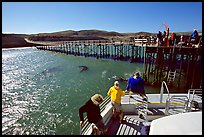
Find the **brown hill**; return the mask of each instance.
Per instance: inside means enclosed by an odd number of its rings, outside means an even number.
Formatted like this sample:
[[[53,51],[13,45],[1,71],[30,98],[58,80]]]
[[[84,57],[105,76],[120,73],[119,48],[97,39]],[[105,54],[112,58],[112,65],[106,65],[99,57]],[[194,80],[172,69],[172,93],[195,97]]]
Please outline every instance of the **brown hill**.
[[[36,35],[41,36],[49,36],[47,35],[52,36],[69,36],[67,37],[71,36],[71,37],[75,36],[84,37],[82,36],[86,37],[90,36],[91,37],[96,37],[111,36],[123,36],[123,34],[116,32],[111,32],[100,30],[82,30],[78,31],[70,30],[66,30],[68,31],[64,31],[49,33],[40,33]]]
[[[30,35],[22,34],[2,34],[2,48],[6,48],[19,47],[28,47],[29,45],[24,39],[24,38],[29,36]]]
[[[65,41],[84,40],[128,40],[130,39],[130,37],[149,36],[155,36],[156,38],[156,33],[145,32],[127,33],[120,33],[112,31],[111,32],[102,30],[82,30],[78,31],[70,30],[65,30],[67,31],[62,31],[50,33],[41,33],[28,35],[24,34],[2,34],[2,48],[19,47],[26,47],[31,45],[27,44],[24,38],[27,37],[31,38],[32,40],[39,41]],[[193,32],[175,32],[177,36],[178,35],[189,35]],[[198,31],[201,33],[202,35],[202,31]]]

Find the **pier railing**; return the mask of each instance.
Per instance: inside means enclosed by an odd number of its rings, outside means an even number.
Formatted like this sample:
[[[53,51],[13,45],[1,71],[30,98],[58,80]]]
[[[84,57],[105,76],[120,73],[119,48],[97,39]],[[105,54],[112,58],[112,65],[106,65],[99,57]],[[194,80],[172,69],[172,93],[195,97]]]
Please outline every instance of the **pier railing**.
[[[141,44],[144,45],[142,44],[151,45],[156,45],[156,39],[152,38],[148,38],[144,39],[145,38],[141,39],[134,39],[135,44]]]
[[[128,40],[122,41],[106,40],[81,40],[69,41],[71,40],[67,41],[35,41],[28,38],[25,38],[25,41],[28,43],[43,45],[47,45],[54,46],[64,44],[68,44],[75,45],[82,44],[93,45],[91,44],[99,45],[97,44],[106,45],[139,45],[137,44],[144,45],[149,45],[156,46],[156,42],[155,39],[151,38],[153,39],[135,39],[132,41]]]

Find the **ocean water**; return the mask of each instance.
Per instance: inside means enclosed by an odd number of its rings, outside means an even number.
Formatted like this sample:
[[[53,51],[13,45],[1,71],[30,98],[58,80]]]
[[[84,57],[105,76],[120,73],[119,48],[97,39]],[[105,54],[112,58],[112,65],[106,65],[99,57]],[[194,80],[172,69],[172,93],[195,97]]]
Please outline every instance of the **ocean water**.
[[[133,74],[135,70],[143,72],[143,63],[132,63],[125,61],[116,61],[109,59],[99,59],[88,57],[82,57],[46,51],[38,50],[34,48],[15,48],[13,49],[2,49],[2,134],[11,135],[25,134],[28,135],[79,135],[79,117],[78,110],[90,97],[96,93],[100,93],[105,97],[109,88],[113,85],[115,79],[122,77],[127,79]],[[145,86],[146,93],[159,93],[160,89],[151,87]],[[120,87],[124,90],[126,86],[126,82],[121,82]],[[87,70],[81,72],[82,66],[88,66]]]

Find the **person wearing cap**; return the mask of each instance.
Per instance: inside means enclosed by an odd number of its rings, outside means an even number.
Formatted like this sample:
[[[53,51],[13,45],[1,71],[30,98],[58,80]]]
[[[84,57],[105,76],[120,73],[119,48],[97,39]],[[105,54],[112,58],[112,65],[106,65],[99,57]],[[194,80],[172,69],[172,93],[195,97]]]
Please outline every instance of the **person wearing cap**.
[[[198,40],[198,33],[196,29],[195,28],[190,37],[190,42],[192,42],[196,43]]]
[[[98,94],[93,95],[82,107],[81,106],[79,110],[80,122],[80,126],[83,126],[84,122],[84,120],[83,113],[86,112],[87,114],[88,121],[91,123],[94,123],[98,129],[99,130],[104,134],[107,132],[107,129],[104,124],[103,121],[102,117],[100,113],[100,109],[99,105],[103,102],[103,98],[102,95]]]
[[[176,37],[176,35],[173,31],[170,38],[171,42],[172,47],[175,43]]]
[[[147,97],[145,93],[144,84],[144,80],[140,77],[139,72],[135,72],[133,76],[128,79],[128,83],[126,87],[126,91],[130,90],[131,95],[133,93],[134,93],[138,94],[143,97],[143,100],[146,101],[147,101]]]
[[[111,87],[110,88],[107,94],[109,96],[111,96],[111,104],[113,107],[113,118],[116,119],[118,111],[120,114],[120,123],[124,122],[123,119],[123,111],[121,103],[121,97],[125,95],[125,91],[122,91],[121,87],[120,89],[119,86],[119,82],[117,81],[115,81],[113,86]]]

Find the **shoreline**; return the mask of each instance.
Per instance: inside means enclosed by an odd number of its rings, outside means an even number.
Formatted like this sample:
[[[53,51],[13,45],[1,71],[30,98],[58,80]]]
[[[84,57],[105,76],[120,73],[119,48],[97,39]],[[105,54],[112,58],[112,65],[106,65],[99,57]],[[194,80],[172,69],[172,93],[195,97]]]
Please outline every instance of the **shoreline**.
[[[15,49],[24,49],[33,48],[31,47],[13,47],[5,48],[6,47],[2,48],[2,50],[6,50]]]

